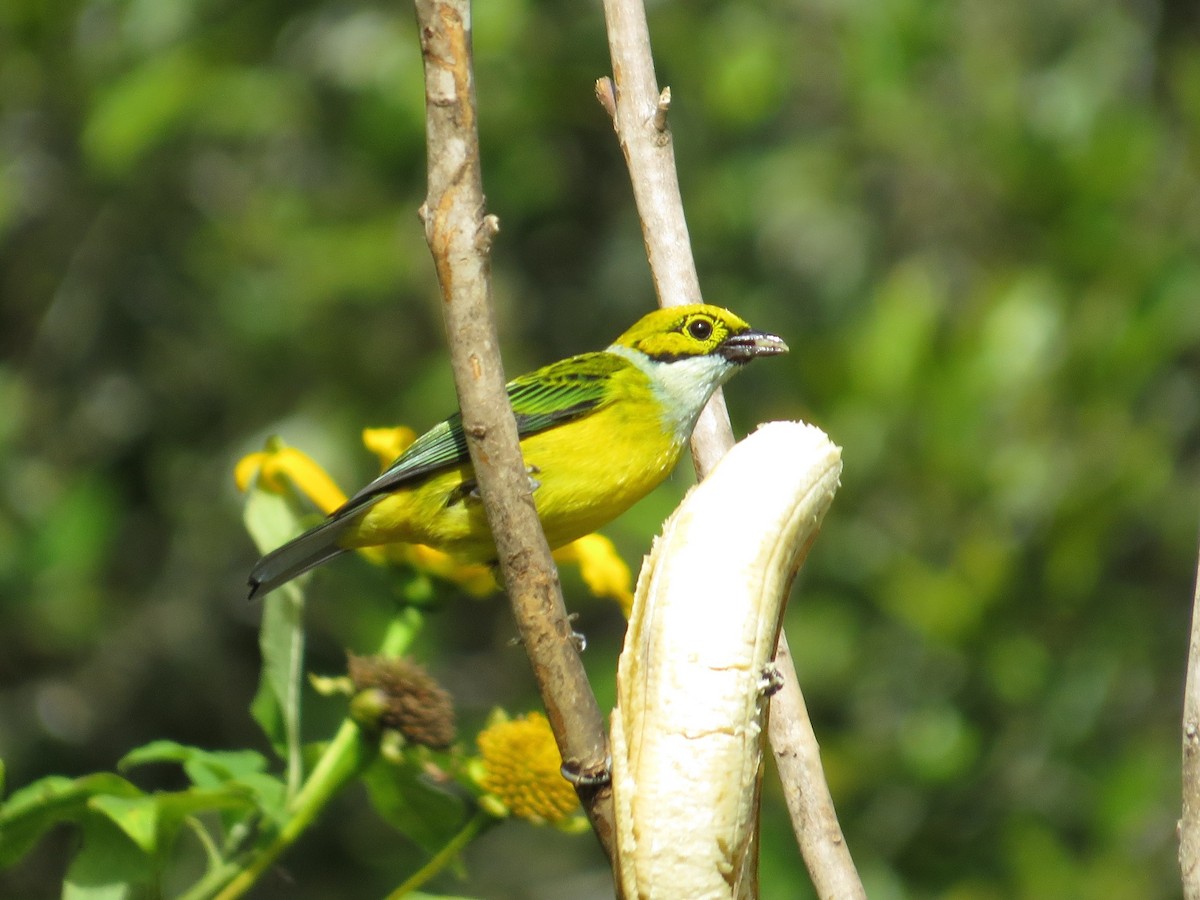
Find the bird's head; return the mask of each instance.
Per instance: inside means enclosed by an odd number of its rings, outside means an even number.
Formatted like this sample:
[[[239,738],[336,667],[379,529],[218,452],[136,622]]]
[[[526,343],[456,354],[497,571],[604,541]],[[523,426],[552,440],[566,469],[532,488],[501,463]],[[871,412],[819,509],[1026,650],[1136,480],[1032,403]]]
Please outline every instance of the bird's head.
[[[684,440],[690,432],[700,411],[716,389],[731,377],[742,365],[757,357],[778,355],[788,352],[787,344],[776,335],[752,329],[749,324],[728,310],[707,304],[696,304],[659,309],[646,315],[617,339],[607,350],[627,357],[649,376],[652,386],[663,402],[667,424]]]
[[[789,350],[786,344],[779,336],[754,330],[741,318],[725,309],[707,304],[695,304],[659,309],[646,315],[617,339],[613,345],[638,351],[656,362],[670,363],[689,358],[710,357],[733,365],[745,363],[757,357],[782,354]]]

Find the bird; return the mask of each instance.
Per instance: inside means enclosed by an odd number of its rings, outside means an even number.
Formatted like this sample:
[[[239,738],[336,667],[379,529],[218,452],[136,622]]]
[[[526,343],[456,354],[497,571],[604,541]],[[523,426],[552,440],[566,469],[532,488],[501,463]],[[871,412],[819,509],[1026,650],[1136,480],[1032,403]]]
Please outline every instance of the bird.
[[[714,305],[693,304],[658,309],[642,317],[604,350],[572,356],[511,380],[507,386],[536,508],[550,547],[555,549],[592,532],[615,519],[667,478],[680,458],[702,409],[715,391],[750,360],[789,352],[780,336],[756,330],[732,312]],[[249,597],[260,596],[349,550],[395,543],[425,544],[465,562],[495,563],[496,551],[476,484],[460,413],[455,413],[420,436],[386,469],[319,524],[260,558],[249,575]]]

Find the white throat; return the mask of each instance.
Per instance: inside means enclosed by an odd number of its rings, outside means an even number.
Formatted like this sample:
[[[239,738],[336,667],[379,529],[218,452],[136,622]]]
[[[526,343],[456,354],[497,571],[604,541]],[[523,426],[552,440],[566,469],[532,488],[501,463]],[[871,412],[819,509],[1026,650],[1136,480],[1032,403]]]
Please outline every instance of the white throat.
[[[737,369],[737,365],[718,355],[708,355],[678,359],[670,362],[655,361],[639,351],[614,343],[606,351],[625,357],[647,375],[662,408],[664,426],[675,434],[681,442],[689,438],[701,411],[716,389],[726,382]]]

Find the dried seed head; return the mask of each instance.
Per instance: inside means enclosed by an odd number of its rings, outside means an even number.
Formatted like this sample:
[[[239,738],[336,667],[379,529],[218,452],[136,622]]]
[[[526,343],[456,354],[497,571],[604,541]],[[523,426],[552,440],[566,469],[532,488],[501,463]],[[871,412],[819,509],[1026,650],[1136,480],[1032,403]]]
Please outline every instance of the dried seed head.
[[[410,742],[438,749],[448,747],[456,737],[453,703],[450,694],[417,663],[403,658],[361,657],[349,655],[348,673],[357,691],[350,708],[355,719],[363,726],[396,729]]]

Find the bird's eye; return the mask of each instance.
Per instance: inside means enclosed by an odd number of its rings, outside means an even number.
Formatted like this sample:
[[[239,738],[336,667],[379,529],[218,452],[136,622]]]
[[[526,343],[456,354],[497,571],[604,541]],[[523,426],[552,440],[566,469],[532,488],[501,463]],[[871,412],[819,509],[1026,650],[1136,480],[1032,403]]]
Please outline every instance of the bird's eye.
[[[688,323],[687,330],[690,336],[695,339],[701,341],[707,340],[711,335],[713,331],[713,323],[707,319],[701,318],[697,318]]]

